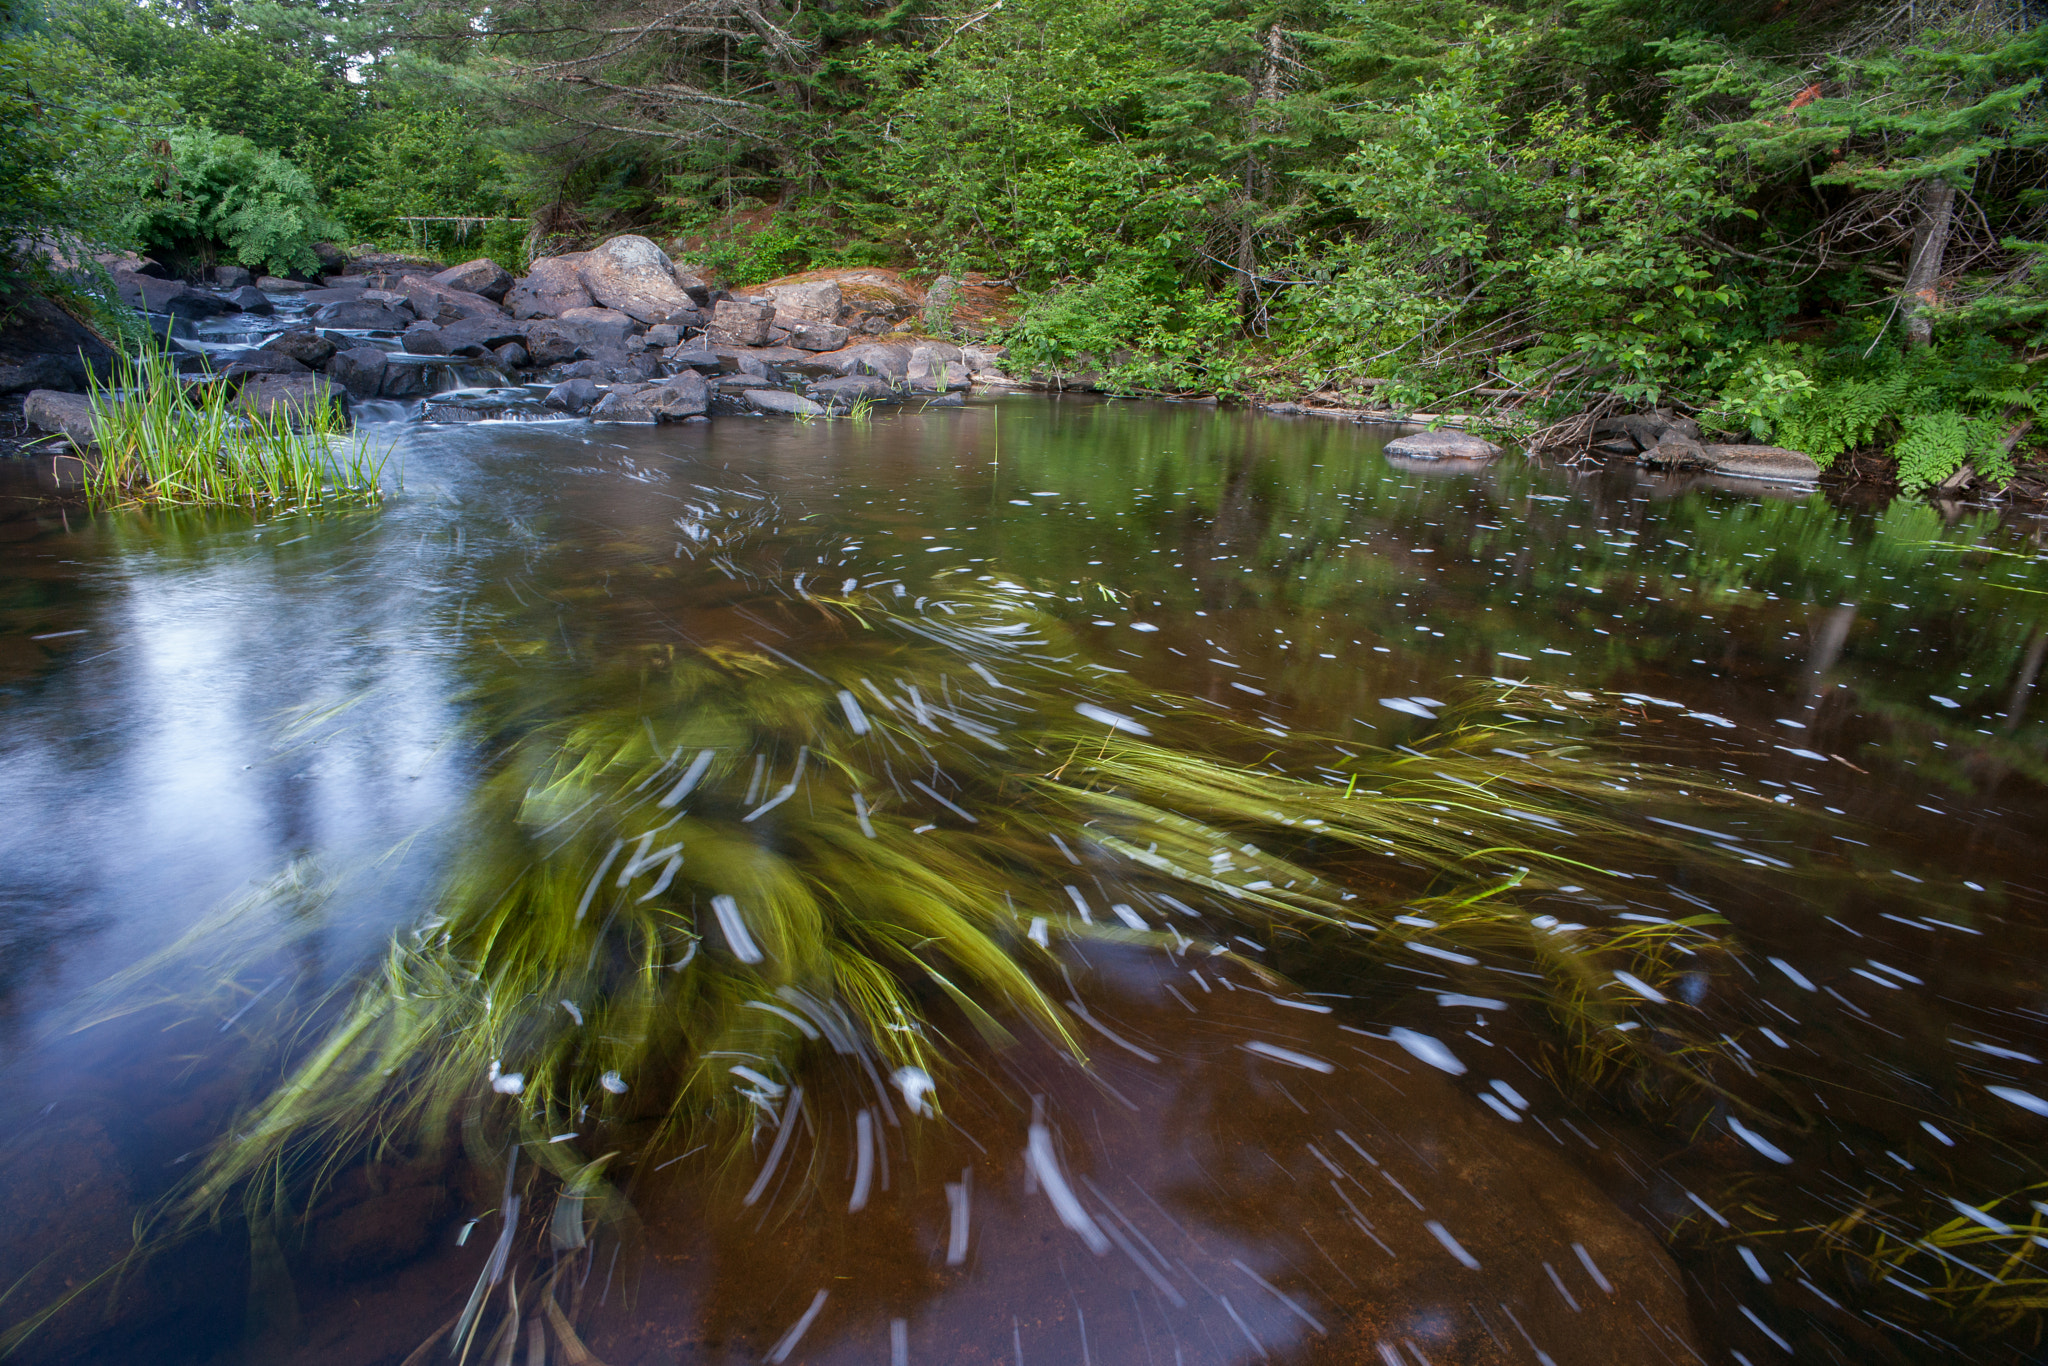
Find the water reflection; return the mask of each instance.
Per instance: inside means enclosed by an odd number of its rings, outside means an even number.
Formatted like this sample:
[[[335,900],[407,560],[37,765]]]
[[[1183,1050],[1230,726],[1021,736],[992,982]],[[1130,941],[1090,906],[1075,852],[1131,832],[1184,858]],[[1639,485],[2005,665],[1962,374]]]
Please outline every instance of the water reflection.
[[[1067,966],[1095,1032],[1091,1075],[1035,1043],[988,1051],[955,1029],[977,1064],[941,1081],[945,1119],[890,1127],[889,1189],[848,1213],[865,1101],[827,1081],[781,1159],[811,1176],[763,1207],[738,1204],[777,1135],[766,1129],[725,1185],[691,1162],[632,1180],[632,1224],[602,1229],[560,1300],[605,1361],[726,1359],[907,1360],[1390,1360],[1684,1359],[1691,1348],[1855,1360],[2003,1359],[2025,1338],[1978,1270],[2029,1247],[2042,1115],[2037,867],[2043,590],[2033,527],[1901,504],[1882,511],[1662,487],[1633,472],[1574,477],[1510,463],[1449,476],[1392,469],[1357,430],[1175,409],[1030,401],[811,428],[738,422],[646,432],[572,426],[421,434],[406,453],[409,495],[378,515],[300,523],[158,517],[43,526],[6,546],[7,807],[38,814],[9,828],[10,1190],[78,1190],[68,1211],[14,1204],[1,1262],[70,1223],[99,1240],[30,1288],[71,1280],[276,1071],[260,1021],[301,1018],[419,910],[447,862],[446,823],[526,721],[466,730],[487,677],[557,713],[593,668],[655,646],[794,650],[803,632],[725,587],[746,571],[840,597],[845,577],[913,613],[954,579],[1007,583],[1081,636],[1074,673],[1194,695],[1278,745],[1307,730],[1361,743],[1415,744],[1459,678],[1499,676],[1634,695],[1626,729],[1755,793],[1740,811],[1666,817],[1689,856],[1644,855],[1615,886],[1559,881],[1533,909],[1560,925],[1623,926],[1711,910],[1740,949],[1663,985],[1688,1034],[1716,1042],[1706,1091],[1647,1089],[1562,1065],[1540,1011],[1438,959],[1362,969],[1304,940],[1242,950],[1232,987],[1159,956],[1085,950]],[[133,1312],[42,1341],[98,1360],[205,1360],[240,1353],[245,1332],[303,1361],[401,1359],[462,1306],[495,1239],[502,1187],[475,1158],[367,1183],[282,1242],[297,1318],[242,1316],[265,1259],[230,1238],[154,1272]],[[214,905],[307,854],[345,877],[281,940],[297,963],[250,977],[166,1034],[159,1017],[56,1037],[51,1012],[83,986],[175,937]],[[1061,1217],[1027,1154],[1037,1120],[1095,1240]],[[1455,1078],[1395,1040],[1398,1029],[1439,1041],[1467,1070]],[[1244,1044],[1345,1066],[1326,1074]]]

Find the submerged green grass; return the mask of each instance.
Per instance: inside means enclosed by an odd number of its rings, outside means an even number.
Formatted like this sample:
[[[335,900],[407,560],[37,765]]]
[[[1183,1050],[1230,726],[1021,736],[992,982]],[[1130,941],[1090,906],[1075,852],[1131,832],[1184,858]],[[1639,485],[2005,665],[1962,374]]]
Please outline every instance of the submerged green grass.
[[[332,402],[276,403],[266,412],[240,407],[225,381],[181,376],[170,353],[150,350],[139,357],[120,356],[110,384],[92,379],[88,393],[97,453],[86,460],[85,490],[92,503],[106,507],[134,504],[218,506],[372,504],[382,499],[381,473],[386,458],[349,434],[346,420]]]
[[[658,650],[529,705],[516,674],[478,700],[492,733],[509,737],[469,812],[467,845],[433,916],[403,936],[277,1088],[207,1160],[188,1207],[213,1209],[238,1190],[262,1208],[285,1202],[293,1181],[367,1151],[422,1151],[466,1130],[540,1137],[613,1125],[598,1147],[733,1141],[778,1116],[811,1071],[833,1059],[888,1095],[901,1068],[943,1077],[958,1029],[999,1041],[1028,1029],[1085,1058],[1055,983],[1065,940],[1116,939],[1176,951],[1225,952],[1234,934],[1292,937],[1367,960],[1408,949],[1539,970],[1539,995],[1595,1070],[1623,1061],[1670,1068],[1668,1049],[1610,1026],[1646,1002],[1616,971],[1653,990],[1669,980],[1675,938],[1711,950],[1707,921],[1588,930],[1532,920],[1524,891],[1604,878],[1623,856],[1638,865],[1656,842],[1613,804],[1714,799],[1712,781],[1497,718],[1501,696],[1586,717],[1606,708],[1515,685],[1485,684],[1428,739],[1405,751],[1350,748],[1311,735],[1275,740],[1188,702],[1109,679],[1080,684],[1028,602],[975,591],[917,613],[811,598],[822,624],[801,658],[751,643]],[[543,1147],[568,1164],[581,1144]]]

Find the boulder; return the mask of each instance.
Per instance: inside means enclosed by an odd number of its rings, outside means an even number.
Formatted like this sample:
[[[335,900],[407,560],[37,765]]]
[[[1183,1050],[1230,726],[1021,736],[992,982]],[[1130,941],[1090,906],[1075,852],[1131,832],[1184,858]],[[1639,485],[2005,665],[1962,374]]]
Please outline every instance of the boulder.
[[[442,285],[428,278],[408,274],[398,282],[397,291],[410,299],[414,308],[424,320],[445,324],[474,319],[499,320],[506,316],[504,310],[496,303],[480,295]]]
[[[251,285],[244,285],[227,291],[223,297],[241,311],[260,316],[268,316],[274,313],[274,306],[268,295]]]
[[[86,396],[78,393],[36,390],[29,393],[24,403],[23,415],[29,426],[43,432],[66,437],[81,450],[95,447],[91,406]]]
[[[0,301],[0,394],[37,390],[84,391],[89,371],[105,378],[111,372],[116,353],[91,329],[40,294],[27,294]]]
[[[677,346],[682,340],[680,326],[664,323],[650,327],[645,334],[644,341],[645,346],[666,350]]]
[[[316,308],[330,303],[355,301],[364,297],[367,288],[364,283],[359,279],[343,285],[305,291],[300,297],[308,306]]]
[[[413,314],[374,300],[358,299],[321,305],[313,315],[313,321],[321,326],[349,330],[401,332],[416,320]]]
[[[831,359],[837,360],[844,374],[870,374],[892,379],[907,379],[912,348],[899,343],[867,343],[845,348],[832,354]]]
[[[195,289],[181,281],[156,279],[148,276],[116,273],[113,277],[124,302],[144,311],[197,321],[239,310],[237,305],[215,294]]]
[[[318,262],[323,273],[336,273],[344,271],[350,260],[349,254],[336,244],[325,242],[313,243],[310,249]]]
[[[707,310],[714,304],[717,292],[708,269],[701,266],[683,262],[672,262],[675,282],[691,299],[694,305],[701,310]]]
[[[579,253],[538,260],[532,263],[527,276],[515,282],[503,300],[515,319],[553,318],[570,309],[589,307],[596,302],[582,282],[581,266],[586,254]]]
[[[211,353],[208,368],[216,375],[235,382],[257,375],[311,374],[309,367],[288,355],[267,349],[252,348]]]
[[[1758,445],[1709,444],[1701,448],[1706,468],[1718,474],[1736,477],[1786,483],[1813,483],[1819,478],[1822,469],[1810,455],[1790,449]]]
[[[584,413],[603,397],[603,393],[594,382],[586,378],[574,378],[555,385],[542,400],[545,407],[574,414]]]
[[[431,282],[457,291],[475,294],[493,302],[502,302],[513,285],[513,276],[497,263],[487,258],[477,258],[429,276]]]
[[[1497,458],[1502,452],[1500,447],[1473,434],[1454,430],[1413,433],[1398,438],[1384,446],[1384,454],[1400,458],[1434,460],[1483,460]]]
[[[794,347],[814,352],[834,351],[844,346],[851,335],[848,329],[833,323],[800,321],[788,327],[789,343]]]
[[[752,406],[763,411],[792,415],[818,416],[827,414],[828,409],[815,401],[787,391],[767,389],[746,389],[743,394],[744,399]]]
[[[1657,468],[1686,469],[1704,469],[1709,467],[1704,447],[1695,439],[1673,431],[1662,436],[1655,445],[1643,451],[1640,458],[1642,464]]]
[[[775,314],[774,305],[736,300],[723,300],[714,307],[706,338],[710,343],[750,347],[760,346],[767,343]]]
[[[239,265],[220,265],[215,267],[212,273],[212,280],[216,287],[225,290],[233,290],[254,284],[255,277],[251,271]]]
[[[335,355],[337,349],[333,342],[310,330],[295,330],[282,333],[264,343],[263,349],[288,356],[306,366],[321,366]]]
[[[662,418],[655,405],[652,385],[621,385],[609,393],[590,410],[592,421],[649,425],[658,423]]]
[[[305,293],[313,287],[304,282],[275,276],[259,276],[254,282],[256,287],[267,293]]]
[[[596,302],[628,314],[642,323],[666,322],[671,315],[695,307],[689,295],[677,284],[672,260],[653,241],[635,234],[612,237],[585,255],[580,268],[581,281]]]
[[[395,253],[359,250],[342,268],[344,274],[395,277],[406,275],[429,276],[443,269],[441,263]]]
[[[674,420],[702,414],[707,410],[710,394],[709,386],[704,377],[693,370],[686,370],[680,374],[666,380],[640,395],[640,401],[654,409],[663,419]]]
[[[308,374],[259,374],[250,376],[237,394],[235,405],[246,412],[268,418],[284,417],[293,420],[306,416],[318,407],[331,406],[346,418],[351,394],[346,388],[326,378]]]
[[[482,354],[510,343],[523,342],[529,330],[528,326],[503,317],[489,319],[470,319],[442,325],[442,334],[454,353]]]
[[[450,347],[438,325],[427,322],[419,322],[407,328],[401,340],[403,348],[408,354],[445,356],[451,354]]]
[[[334,353],[327,367],[328,378],[343,386],[354,398],[368,399],[380,394],[388,362],[384,350],[370,347],[358,347]]]
[[[557,325],[575,328],[585,346],[622,346],[635,334],[636,320],[625,312],[603,307],[588,307],[567,310],[556,319]]]
[[[696,370],[710,374],[722,373],[723,365],[720,356],[715,352],[702,347],[679,347],[664,353],[664,359],[672,365]]]
[[[492,353],[501,365],[509,371],[528,368],[531,364],[531,358],[525,347],[518,341],[511,341],[493,349]]]
[[[397,400],[403,400],[424,396],[428,391],[426,365],[387,358],[378,392],[381,397]]]
[[[801,323],[836,324],[843,303],[839,285],[833,280],[825,279],[769,287],[764,291],[773,304],[777,325],[793,331]]]
[[[906,364],[905,377],[914,387],[944,390],[969,388],[971,376],[960,348],[944,343],[925,343],[912,347]]]
[[[891,401],[898,397],[897,391],[889,381],[873,375],[859,375],[820,380],[809,386],[810,397],[836,411],[843,411],[859,401],[878,402]]]

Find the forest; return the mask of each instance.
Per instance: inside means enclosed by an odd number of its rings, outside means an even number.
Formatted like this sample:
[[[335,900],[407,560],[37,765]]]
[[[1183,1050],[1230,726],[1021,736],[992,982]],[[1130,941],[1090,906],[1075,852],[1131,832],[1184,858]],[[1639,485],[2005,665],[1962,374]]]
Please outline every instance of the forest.
[[[655,237],[736,287],[815,267],[872,265],[1000,280],[1018,289],[1016,314],[995,333],[1020,372],[1089,366],[1116,392],[1459,412],[1539,446],[1584,439],[1594,418],[1657,408],[1694,416],[1704,429],[1835,459],[1872,457],[1908,490],[1972,475],[1994,490],[2048,451],[2036,426],[2048,335],[2048,11],[2027,0],[1283,0],[808,0],[436,0],[401,7],[375,0],[13,0],[0,10],[0,271],[16,290],[97,249],[142,250],[181,270],[229,260],[275,274],[317,272],[316,242],[366,244],[457,260],[486,253],[511,268],[624,231]]]

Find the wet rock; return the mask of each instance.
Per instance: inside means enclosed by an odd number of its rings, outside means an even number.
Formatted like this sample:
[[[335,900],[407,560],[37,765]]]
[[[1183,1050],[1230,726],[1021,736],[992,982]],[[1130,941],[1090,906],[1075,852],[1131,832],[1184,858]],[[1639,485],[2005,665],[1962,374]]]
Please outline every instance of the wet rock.
[[[37,431],[66,437],[76,447],[82,450],[95,447],[90,403],[83,394],[45,390],[36,390],[29,393],[24,403],[23,415],[29,426]]]
[[[399,309],[376,300],[358,299],[327,304],[318,308],[313,315],[313,321],[321,326],[352,330],[401,332],[417,319],[411,311]]]
[[[282,416],[296,422],[309,416],[318,407],[332,407],[345,419],[351,394],[347,388],[324,377],[308,374],[257,374],[249,376],[236,396],[235,406],[249,413],[272,419]]]
[[[377,1194],[318,1218],[306,1245],[309,1263],[317,1270],[342,1279],[356,1279],[400,1266],[421,1256],[456,1212],[456,1204],[446,1189],[437,1185],[393,1190]]]
[[[962,353],[958,347],[943,343],[927,343],[912,347],[904,375],[914,387],[942,390],[969,388],[970,378]]]
[[[480,295],[438,284],[426,277],[407,276],[399,283],[397,291],[409,299],[422,319],[445,325],[472,319],[499,320],[506,316],[504,310],[496,303]]]
[[[870,374],[820,380],[809,385],[810,396],[816,401],[826,404],[836,411],[842,411],[858,401],[885,402],[899,397],[893,385],[885,379]]]
[[[897,380],[907,379],[912,351],[911,347],[898,343],[866,343],[845,348],[832,354],[845,374],[869,374]]]
[[[392,360],[387,357],[377,396],[390,399],[403,400],[424,396],[427,392],[426,365]]]
[[[496,262],[487,258],[478,258],[449,268],[428,277],[430,282],[458,291],[477,295],[493,302],[503,302],[513,285],[512,275]]]
[[[1697,440],[1678,433],[1667,433],[1658,440],[1657,444],[1641,453],[1641,463],[1656,468],[1687,470],[1708,468],[1705,448]]]
[[[268,349],[255,348],[213,353],[210,359],[212,372],[234,383],[255,375],[311,374],[309,366],[286,354]]]
[[[274,313],[274,305],[264,292],[249,284],[227,291],[223,297],[243,312],[261,316],[268,316]]]
[[[354,398],[365,399],[380,396],[388,364],[385,351],[372,347],[357,347],[332,354],[327,370],[329,378],[344,387]]]
[[[715,305],[705,339],[713,345],[721,344],[740,347],[758,347],[768,342],[775,315],[773,304],[724,299]]]
[[[295,330],[282,333],[264,343],[263,349],[286,355],[306,366],[321,366],[335,355],[337,348],[333,342],[310,330]]]
[[[661,417],[651,393],[655,385],[623,385],[612,390],[590,410],[592,421],[653,426],[660,421]]]
[[[603,391],[590,379],[578,377],[567,380],[554,386],[543,399],[545,407],[573,414],[579,414],[591,409],[603,396]]]
[[[503,298],[504,304],[516,319],[555,318],[569,309],[591,307],[596,301],[582,282],[581,270],[584,254],[579,253],[536,260],[530,265],[528,275],[517,281]]]
[[[950,392],[937,394],[922,403],[922,408],[951,408],[964,407],[966,402],[965,395],[957,392]]]
[[[309,291],[312,287],[305,282],[286,278],[270,276],[260,276],[255,281],[256,287],[269,294],[295,294]]]
[[[124,302],[144,311],[197,321],[238,310],[238,306],[216,294],[196,289],[181,281],[156,279],[148,276],[117,273],[112,277]]]
[[[1388,442],[1384,449],[1387,455],[1411,459],[1460,460],[1485,460],[1497,457],[1503,452],[1497,445],[1470,433],[1452,430],[1408,434]]]
[[[787,391],[767,389],[748,389],[743,392],[743,398],[752,406],[763,411],[781,414],[813,416],[826,414],[828,409],[815,401]]]
[[[115,1148],[99,1124],[78,1121],[54,1130],[34,1130],[15,1136],[0,1156],[0,1283],[9,1289],[6,1318],[15,1324],[110,1270],[133,1250],[133,1210],[128,1185]],[[90,1296],[62,1311],[36,1333],[34,1343],[40,1359],[58,1360],[111,1319],[153,1307],[137,1300],[151,1298],[141,1286],[128,1286],[109,1304],[105,1296]]]
[[[445,356],[451,354],[450,348],[438,325],[427,322],[419,322],[407,328],[401,340],[404,349],[408,354]]]
[[[793,331],[800,323],[836,324],[842,307],[842,293],[836,281],[825,279],[768,287],[764,292],[772,303],[777,324]]]
[[[644,237],[629,234],[610,238],[585,255],[580,268],[582,283],[596,302],[648,324],[667,321],[671,315],[694,308],[691,298],[676,282],[673,262],[656,244]]]
[[[519,370],[527,368],[531,365],[531,358],[525,347],[518,341],[511,341],[495,348],[492,353],[501,365],[508,370]]]
[[[472,400],[448,400],[430,399],[421,406],[419,417],[422,422],[449,425],[473,423],[502,417],[506,405],[476,402]]]
[[[1710,444],[1701,449],[1706,469],[1720,475],[1787,483],[1811,483],[1817,480],[1821,472],[1819,465],[1811,456],[1799,451],[1769,446]]]
[[[848,329],[837,324],[808,322],[799,322],[787,329],[791,346],[814,352],[823,352],[836,350],[844,346],[851,335]]]
[[[705,413],[709,403],[709,386],[704,377],[693,370],[687,370],[642,393],[639,397],[641,403],[650,407],[665,420],[676,420]]]
[[[362,281],[358,280],[341,286],[308,290],[299,297],[309,306],[316,308],[331,303],[356,301],[364,297],[367,287]]]
[[[225,290],[235,290],[245,286],[253,286],[255,278],[252,272],[246,268],[238,265],[220,265],[215,267],[212,273],[212,280],[216,287]]]
[[[111,373],[114,350],[91,329],[40,294],[28,294],[0,300],[0,393],[15,393],[39,389],[84,390],[89,370],[103,377]]]

